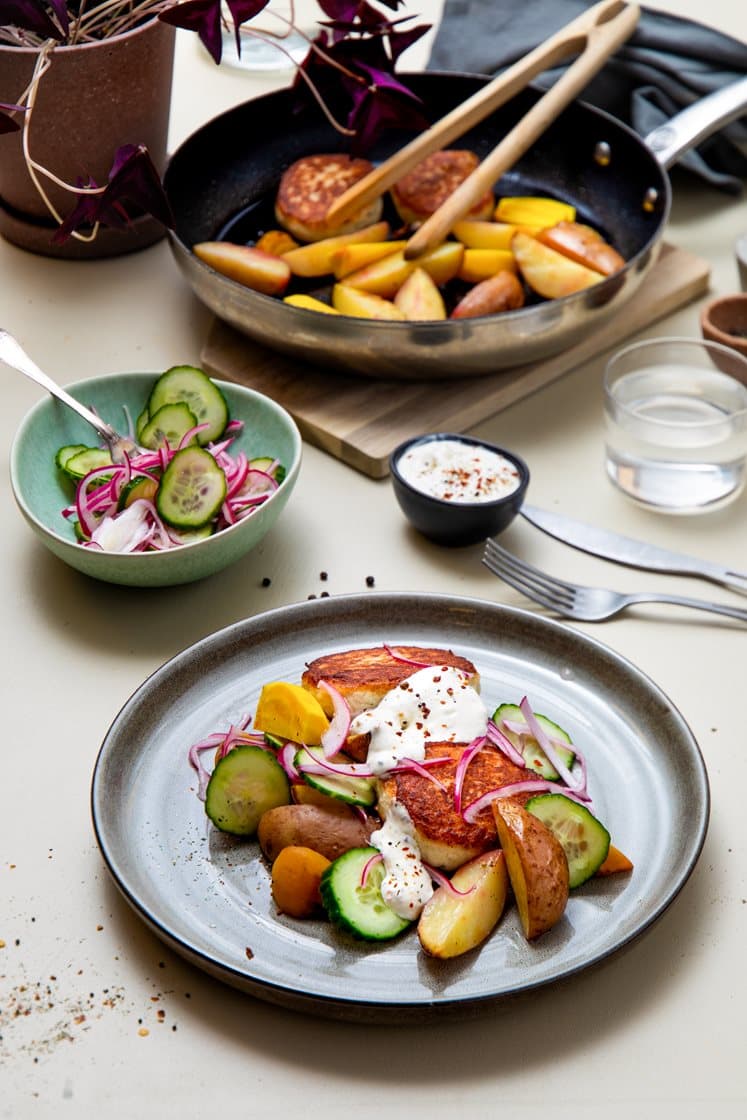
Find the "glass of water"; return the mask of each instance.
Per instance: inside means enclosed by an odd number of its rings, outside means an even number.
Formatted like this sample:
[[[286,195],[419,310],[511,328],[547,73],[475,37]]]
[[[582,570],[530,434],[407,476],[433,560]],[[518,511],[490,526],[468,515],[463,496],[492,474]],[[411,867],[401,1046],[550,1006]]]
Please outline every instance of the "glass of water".
[[[643,507],[667,513],[692,514],[721,508],[740,494],[747,476],[747,359],[726,347],[695,338],[660,338],[633,344],[612,356],[604,374],[604,398],[607,474],[615,486]]]

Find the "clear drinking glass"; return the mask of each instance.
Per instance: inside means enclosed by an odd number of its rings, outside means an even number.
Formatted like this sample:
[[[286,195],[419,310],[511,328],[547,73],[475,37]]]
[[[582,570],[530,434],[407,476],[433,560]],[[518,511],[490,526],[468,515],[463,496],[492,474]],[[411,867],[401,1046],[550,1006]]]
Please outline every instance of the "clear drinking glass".
[[[245,24],[241,33],[241,52],[239,56],[232,22],[223,28],[223,45],[222,62],[233,67],[251,72],[265,72],[290,70],[307,55],[310,40],[315,37],[317,26],[309,3],[297,0],[294,4],[275,0],[253,19]]]
[[[663,338],[636,343],[615,354],[607,364],[604,379],[607,473],[613,484],[640,505],[666,513],[692,514],[718,509],[737,497],[745,484],[747,461],[747,359],[725,346],[693,338]]]

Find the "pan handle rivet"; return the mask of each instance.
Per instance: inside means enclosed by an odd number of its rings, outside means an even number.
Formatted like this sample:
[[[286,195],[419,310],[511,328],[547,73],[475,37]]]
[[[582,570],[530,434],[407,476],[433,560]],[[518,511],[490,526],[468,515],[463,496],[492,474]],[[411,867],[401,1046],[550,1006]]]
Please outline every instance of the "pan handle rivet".
[[[596,144],[594,151],[594,159],[597,164],[602,167],[608,166],[611,162],[612,155],[610,145],[605,141],[601,141]]]
[[[650,213],[654,211],[659,198],[659,193],[657,189],[652,187],[646,191],[643,202],[643,210]]]

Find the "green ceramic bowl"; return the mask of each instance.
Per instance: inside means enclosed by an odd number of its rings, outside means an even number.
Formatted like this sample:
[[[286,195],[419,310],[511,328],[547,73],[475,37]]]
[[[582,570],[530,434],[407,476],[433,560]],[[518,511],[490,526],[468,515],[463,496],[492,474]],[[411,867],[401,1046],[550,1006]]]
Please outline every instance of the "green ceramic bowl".
[[[279,458],[286,468],[286,477],[275,493],[252,516],[208,538],[166,551],[123,555],[85,548],[76,542],[72,525],[63,518],[60,511],[71,502],[72,492],[53,460],[60,446],[77,443],[96,445],[98,438],[92,428],[57,400],[47,396],[33,407],[22,422],[13,444],[10,462],[11,482],[17,505],[36,534],[54,554],[79,571],[106,582],[135,586],[163,586],[187,583],[218,572],[247,553],[264,537],[285,507],[299,473],[302,447],[300,434],[290,415],[270,398],[242,386],[216,381],[227,399],[231,417],[245,424],[233,447],[253,457],[266,455]],[[119,431],[127,431],[124,405],[133,419],[142,411],[158,374],[136,372],[105,375],[66,386],[71,395],[93,409]]]

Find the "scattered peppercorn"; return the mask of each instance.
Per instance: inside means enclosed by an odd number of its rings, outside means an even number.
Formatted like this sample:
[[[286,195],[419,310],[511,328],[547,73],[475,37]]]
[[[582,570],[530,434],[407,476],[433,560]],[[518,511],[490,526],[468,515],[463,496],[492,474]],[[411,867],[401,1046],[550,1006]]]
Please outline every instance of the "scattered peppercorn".
[[[320,580],[325,581],[327,581],[328,577],[328,573],[325,571],[321,571],[319,575]]]
[[[262,579],[261,584],[262,587],[269,587],[271,584],[271,578],[266,576]]]
[[[324,598],[329,597],[329,592],[323,590],[320,594],[320,598]]]
[[[366,586],[371,587],[375,586],[375,580],[373,576],[370,575],[366,577]]]

